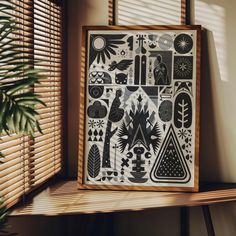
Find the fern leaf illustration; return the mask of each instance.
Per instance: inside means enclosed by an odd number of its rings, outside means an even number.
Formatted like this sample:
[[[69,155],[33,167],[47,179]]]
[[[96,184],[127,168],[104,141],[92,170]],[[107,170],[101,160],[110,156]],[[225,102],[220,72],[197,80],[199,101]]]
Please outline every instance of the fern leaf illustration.
[[[177,128],[188,128],[191,126],[192,122],[192,103],[191,99],[187,93],[181,93],[176,97],[175,104],[174,119],[174,123]]]
[[[100,171],[101,163],[101,158],[99,150],[96,144],[93,144],[89,152],[88,156],[88,160],[87,167],[88,175],[92,178],[96,178],[98,175]]]

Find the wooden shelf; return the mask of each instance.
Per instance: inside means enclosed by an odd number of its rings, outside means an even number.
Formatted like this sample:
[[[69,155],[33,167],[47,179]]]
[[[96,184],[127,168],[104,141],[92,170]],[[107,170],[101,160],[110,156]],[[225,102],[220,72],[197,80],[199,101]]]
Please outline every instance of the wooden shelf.
[[[198,206],[232,201],[236,201],[236,184],[204,185],[199,193],[152,192],[122,191],[87,190],[77,190],[77,185],[76,181],[60,181],[44,190],[25,204],[16,207],[11,214],[12,216],[27,215],[42,215],[53,216],[62,215],[85,214],[103,213],[125,211],[140,211],[146,209],[165,207]]]

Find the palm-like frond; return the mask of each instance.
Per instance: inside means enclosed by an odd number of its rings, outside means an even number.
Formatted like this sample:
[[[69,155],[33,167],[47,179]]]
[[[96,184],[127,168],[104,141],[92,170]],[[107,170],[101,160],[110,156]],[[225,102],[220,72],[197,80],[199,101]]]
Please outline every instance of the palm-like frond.
[[[8,16],[7,13],[14,9],[5,1],[1,1],[0,6],[0,84],[0,134],[3,133],[9,134],[13,132],[21,133],[22,132],[33,135],[35,128],[41,132],[37,116],[38,114],[34,107],[38,104],[46,105],[40,100],[38,95],[33,92],[33,85],[40,82],[40,81],[44,76],[45,71],[41,70],[37,70],[32,67],[35,61],[30,55],[24,52],[24,48],[21,44],[17,33],[19,29],[15,20]]]
[[[19,29],[17,24],[14,19],[11,18],[8,13],[14,10],[9,1],[0,0],[0,134],[5,133],[9,135],[11,132],[15,132],[19,133],[23,132],[33,135],[35,128],[41,131],[37,117],[38,114],[35,108],[37,104],[45,105],[40,99],[33,89],[33,85],[40,82],[40,80],[44,77],[43,74],[47,71],[37,70],[33,68],[35,61],[30,54],[26,54],[17,33]],[[3,203],[0,199],[0,236],[13,236],[17,234],[8,232],[8,227],[7,220],[8,212]],[[0,159],[4,157],[0,150]]]
[[[9,231],[8,218],[9,213],[6,207],[4,206],[4,202],[0,200],[0,236],[14,236],[18,234],[12,233],[7,232]]]

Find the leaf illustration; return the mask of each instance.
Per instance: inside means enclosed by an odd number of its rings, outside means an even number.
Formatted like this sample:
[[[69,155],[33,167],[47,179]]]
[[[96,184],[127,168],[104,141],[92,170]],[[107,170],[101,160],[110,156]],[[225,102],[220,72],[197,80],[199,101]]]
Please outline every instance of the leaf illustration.
[[[191,126],[192,122],[192,104],[190,96],[186,93],[181,93],[176,97],[175,104],[174,119],[174,123],[177,128],[188,128]]]
[[[98,148],[96,144],[93,144],[89,152],[88,157],[88,162],[87,167],[88,173],[91,178],[96,178],[98,175],[100,171],[100,167],[101,163],[100,153]]]

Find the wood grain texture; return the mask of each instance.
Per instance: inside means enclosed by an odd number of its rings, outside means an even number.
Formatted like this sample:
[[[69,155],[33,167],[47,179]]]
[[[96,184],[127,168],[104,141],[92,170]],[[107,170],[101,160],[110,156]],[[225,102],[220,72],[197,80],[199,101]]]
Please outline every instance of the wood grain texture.
[[[116,8],[116,1],[118,0],[109,0],[108,3],[108,24],[110,25],[114,25],[116,24],[115,20],[116,22],[116,11],[117,13]]]
[[[145,192],[121,191],[77,190],[77,186],[76,181],[61,181],[49,187],[25,204],[18,207],[12,210],[11,216],[28,215],[42,215],[53,216],[62,215],[85,214],[105,213],[127,211],[138,211],[157,208],[166,207],[198,206],[215,204],[225,202],[236,201],[236,188],[223,189],[224,187],[217,190],[204,191],[196,193],[184,193],[162,192]]]
[[[191,25],[162,25],[158,26],[154,25],[147,26],[147,25],[124,26],[119,25],[119,26],[110,25],[108,26],[83,26],[82,49],[82,61],[81,68],[80,91],[80,97],[79,134],[79,145],[78,168],[78,188],[83,189],[124,190],[146,190],[169,191],[195,192],[199,191],[199,142],[200,120],[200,62],[201,40],[201,26],[199,25],[189,26]],[[176,187],[138,186],[128,186],[106,185],[99,185],[85,184],[84,181],[85,157],[84,155],[85,135],[85,119],[86,113],[85,109],[86,89],[87,67],[86,59],[87,57],[86,52],[87,54],[87,32],[90,30],[122,30],[120,31],[129,30],[197,30],[196,72],[196,102],[195,107],[196,111],[195,122],[195,152],[194,187]]]
[[[181,24],[185,25],[186,23],[186,17],[187,19],[186,14],[187,14],[186,9],[186,0],[181,0]]]

